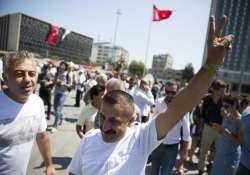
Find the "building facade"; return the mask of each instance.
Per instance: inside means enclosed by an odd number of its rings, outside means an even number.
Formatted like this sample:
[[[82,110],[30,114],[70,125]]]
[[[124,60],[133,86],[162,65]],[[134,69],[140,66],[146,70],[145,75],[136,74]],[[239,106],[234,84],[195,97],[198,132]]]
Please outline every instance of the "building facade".
[[[182,70],[178,70],[170,69],[160,70],[150,69],[149,72],[150,73],[154,76],[155,79],[160,80],[175,80],[177,82],[182,82]]]
[[[250,94],[250,0],[212,0],[211,13],[216,16],[217,22],[218,23],[224,13],[228,17],[228,21],[223,34],[227,34],[231,33],[235,36],[234,40],[232,44],[232,50],[226,54],[224,63],[219,70],[218,75],[219,78],[224,80],[230,85],[230,89],[233,93],[240,94]]]
[[[152,69],[157,70],[159,70],[172,69],[173,63],[173,57],[172,59],[171,55],[167,54],[158,54],[160,55],[155,55],[153,56]]]
[[[61,39],[63,35],[66,31],[66,29],[61,27],[59,29],[58,40],[55,45],[51,45],[47,43],[47,37],[50,30],[51,24],[21,13],[17,13],[13,14],[10,14],[0,17],[0,50],[7,51],[27,50],[38,54],[42,57],[55,58],[63,59],[68,61],[72,61],[77,63],[88,62],[91,55],[91,51],[93,42],[93,39],[89,37],[83,35],[72,31],[62,40]]]
[[[122,58],[125,60],[125,63],[128,63],[129,55],[128,51],[121,47],[115,45],[114,47],[110,42],[96,42],[98,43],[94,43],[92,49],[91,62],[99,64],[104,64],[110,62],[115,62]]]

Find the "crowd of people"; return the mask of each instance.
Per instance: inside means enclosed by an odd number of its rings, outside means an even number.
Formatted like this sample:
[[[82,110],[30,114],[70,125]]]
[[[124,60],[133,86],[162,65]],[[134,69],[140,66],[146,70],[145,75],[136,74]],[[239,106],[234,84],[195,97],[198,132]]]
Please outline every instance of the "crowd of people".
[[[46,129],[54,133],[62,125],[64,120],[63,107],[69,92],[75,92],[75,108],[81,108],[75,130],[81,140],[80,144],[72,158],[69,168],[69,175],[117,174],[121,175],[144,174],[146,165],[151,164],[150,175],[170,175],[175,168],[178,174],[185,174],[185,162],[189,161],[192,165],[198,160],[199,175],[207,171],[212,175],[245,175],[250,174],[250,100],[248,96],[232,96],[228,90],[226,83],[221,80],[214,80],[218,65],[222,64],[224,55],[230,47],[233,36],[229,35],[222,37],[221,35],[223,28],[216,30],[214,18],[210,18],[210,32],[208,40],[208,55],[206,63],[186,86],[182,87],[174,80],[153,82],[146,78],[139,78],[131,75],[103,73],[83,69],[73,70],[67,62],[61,61],[59,65],[45,64],[38,76],[36,63],[33,55],[25,51],[10,54],[6,59],[4,70],[4,85],[0,93],[0,175],[25,174],[34,141],[35,139],[45,163],[47,175],[52,175],[56,174],[51,157],[49,138]],[[39,83],[39,97],[33,93],[37,82]],[[54,120],[52,128],[47,128],[46,120]],[[223,17],[221,27],[225,25],[226,17]],[[52,117],[52,103],[54,108],[54,117]]]

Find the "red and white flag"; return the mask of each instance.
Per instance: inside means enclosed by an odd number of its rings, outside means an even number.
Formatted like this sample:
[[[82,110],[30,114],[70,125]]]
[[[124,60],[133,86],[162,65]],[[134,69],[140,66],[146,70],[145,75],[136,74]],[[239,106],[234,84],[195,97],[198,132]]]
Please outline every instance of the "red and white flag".
[[[47,37],[47,42],[52,45],[56,45],[58,40],[59,30],[60,28],[59,27],[55,25],[51,25],[50,28],[50,30]]]
[[[171,16],[172,12],[171,10],[159,10],[154,4],[153,7],[153,21],[159,21],[167,19]]]

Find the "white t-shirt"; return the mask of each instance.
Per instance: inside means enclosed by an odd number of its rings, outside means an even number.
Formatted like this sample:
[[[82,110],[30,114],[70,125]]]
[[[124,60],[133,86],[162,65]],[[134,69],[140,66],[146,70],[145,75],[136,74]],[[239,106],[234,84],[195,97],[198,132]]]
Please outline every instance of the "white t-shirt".
[[[139,88],[138,88],[134,90],[133,97],[135,104],[139,107],[141,114],[141,116],[147,116],[149,115],[150,107],[150,106],[154,105],[154,98],[151,92],[151,91],[146,92]]]
[[[182,119],[178,122],[177,123],[168,133],[164,139],[163,144],[177,144],[180,142],[181,138],[181,126],[183,129],[183,140],[187,142],[191,141],[190,125],[189,118],[188,114],[185,114]],[[164,97],[157,99],[155,110],[152,116],[155,117],[161,112],[162,112],[167,109],[167,105],[164,99],[166,98]]]
[[[132,129],[128,128],[123,138],[117,142],[113,143],[107,143],[103,141],[100,129],[90,130],[82,140],[71,162],[69,170],[75,175],[118,175],[143,175],[145,171],[145,168],[148,157],[155,148],[160,145],[161,141],[157,140],[157,136],[155,124],[155,120],[152,120]]]
[[[86,128],[86,132],[95,127],[94,126],[95,117],[98,111],[95,107],[90,104],[85,106],[84,106],[79,116],[77,123],[77,125],[84,126],[84,124]]]
[[[34,140],[37,134],[45,131],[47,126],[45,116],[43,101],[37,95],[31,94],[28,100],[25,104],[21,104],[16,102],[11,99],[2,91],[0,91],[0,175],[12,175],[16,174],[21,175],[26,175],[26,170],[31,153],[32,148]]]

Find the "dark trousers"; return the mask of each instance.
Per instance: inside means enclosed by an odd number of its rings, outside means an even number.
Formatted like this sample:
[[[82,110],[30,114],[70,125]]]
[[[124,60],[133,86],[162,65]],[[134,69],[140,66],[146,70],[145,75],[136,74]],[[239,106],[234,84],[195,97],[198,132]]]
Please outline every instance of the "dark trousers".
[[[39,93],[39,95],[42,99],[44,103],[44,105],[47,105],[48,106],[47,111],[47,115],[49,118],[51,111],[51,91],[49,90],[43,90],[45,91],[40,90]]]
[[[161,172],[161,175],[170,175],[173,168],[175,164],[178,153],[178,144],[173,144],[165,145],[167,144],[162,144],[156,148],[153,152],[151,156],[152,156],[152,160],[151,175],[159,175],[159,172]]]
[[[242,164],[240,163],[236,173],[236,175],[250,175],[250,169],[249,169]]]
[[[76,107],[80,107],[80,101],[82,98],[82,96],[83,92],[79,90],[76,91],[75,105]]]

